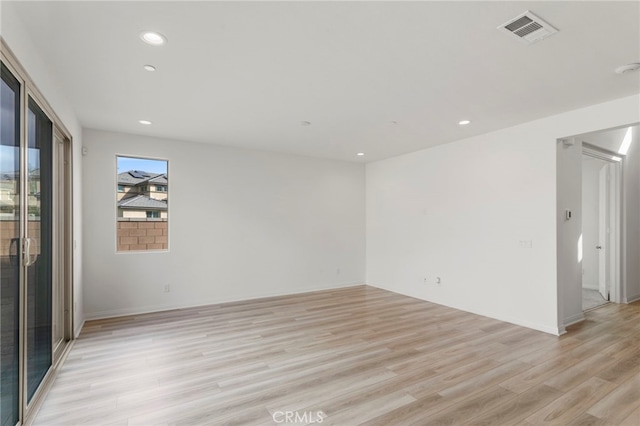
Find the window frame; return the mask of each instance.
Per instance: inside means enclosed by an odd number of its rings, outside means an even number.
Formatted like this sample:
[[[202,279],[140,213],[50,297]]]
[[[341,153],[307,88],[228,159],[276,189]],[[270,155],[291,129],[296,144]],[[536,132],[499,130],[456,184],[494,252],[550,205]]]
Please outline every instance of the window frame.
[[[115,171],[116,191],[114,191],[115,213],[115,221],[114,228],[116,233],[114,240],[115,245],[114,250],[116,254],[138,254],[161,253],[169,253],[171,244],[169,217],[170,205],[168,199],[163,200],[167,203],[166,213],[167,217],[163,219],[160,210],[157,218],[150,218],[146,217],[147,209],[140,209],[145,211],[145,217],[139,218],[125,218],[119,217],[118,194],[124,194],[117,190],[118,185],[118,159],[123,158],[141,160],[160,161],[166,163],[166,175],[168,181],[170,174],[170,159],[147,155],[142,155],[127,153],[116,153],[115,155]],[[160,248],[128,250],[119,250],[120,242],[119,222],[146,222],[149,218],[152,222],[150,223],[166,223],[166,239],[165,248]],[[150,192],[151,184],[147,183],[145,186],[133,186],[131,190],[123,193],[130,194],[139,195]],[[166,193],[168,193],[168,185],[166,185],[167,189]]]

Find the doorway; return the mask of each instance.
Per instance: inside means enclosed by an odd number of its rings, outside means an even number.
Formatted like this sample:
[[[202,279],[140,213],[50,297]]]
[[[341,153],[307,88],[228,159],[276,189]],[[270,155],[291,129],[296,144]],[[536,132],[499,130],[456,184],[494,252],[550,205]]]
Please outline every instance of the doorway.
[[[582,168],[582,230],[581,234],[582,262],[582,311],[593,309],[619,299],[618,291],[620,280],[620,189],[622,165],[620,157],[603,149],[583,143]]]

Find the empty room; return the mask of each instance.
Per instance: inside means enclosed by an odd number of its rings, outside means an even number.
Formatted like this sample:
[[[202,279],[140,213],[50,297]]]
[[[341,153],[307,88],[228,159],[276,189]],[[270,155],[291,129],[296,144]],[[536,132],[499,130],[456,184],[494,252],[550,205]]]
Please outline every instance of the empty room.
[[[4,1],[0,1],[0,327],[0,426],[233,425],[640,425],[640,1]]]

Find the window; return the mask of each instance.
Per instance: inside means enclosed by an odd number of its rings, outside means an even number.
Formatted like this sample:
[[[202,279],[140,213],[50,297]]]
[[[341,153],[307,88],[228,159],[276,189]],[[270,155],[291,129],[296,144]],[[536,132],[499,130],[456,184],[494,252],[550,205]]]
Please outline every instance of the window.
[[[119,252],[168,250],[168,162],[164,160],[117,156],[117,248]],[[154,191],[162,186],[163,190]]]

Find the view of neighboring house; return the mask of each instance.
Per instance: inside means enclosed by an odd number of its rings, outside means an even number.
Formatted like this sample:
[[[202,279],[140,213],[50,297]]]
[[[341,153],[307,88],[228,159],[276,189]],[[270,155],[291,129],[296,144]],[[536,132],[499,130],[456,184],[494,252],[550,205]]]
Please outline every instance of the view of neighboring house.
[[[15,173],[5,173],[0,176],[0,218],[6,218],[14,220],[16,216],[16,203],[15,199],[17,192],[17,181]]]
[[[16,220],[20,210],[16,208],[19,189],[19,181],[18,177],[20,172],[9,172],[0,175],[0,220]],[[40,168],[28,171],[28,208],[29,220],[39,220],[40,216],[40,199],[41,195],[40,188]]]
[[[167,219],[168,182],[167,174],[163,173],[159,174],[136,170],[132,170],[118,174],[117,190],[118,210],[118,218],[154,218]]]

